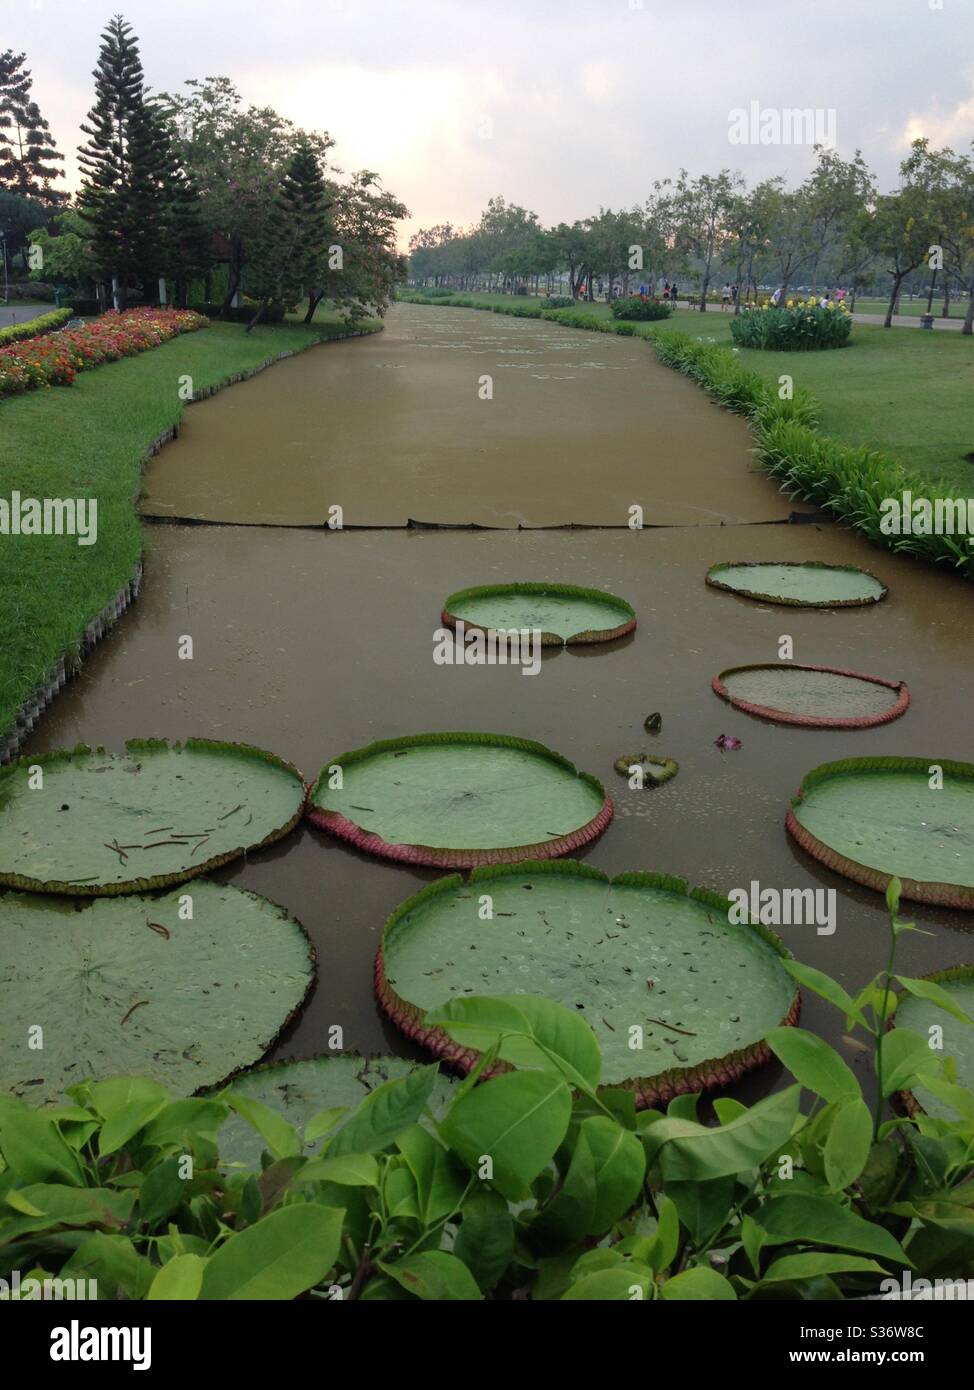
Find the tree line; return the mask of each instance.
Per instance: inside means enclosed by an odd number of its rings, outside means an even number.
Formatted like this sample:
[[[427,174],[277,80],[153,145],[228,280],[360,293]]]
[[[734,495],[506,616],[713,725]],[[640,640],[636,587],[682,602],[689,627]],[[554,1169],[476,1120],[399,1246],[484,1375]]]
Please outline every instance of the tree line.
[[[409,213],[370,169],[347,174],[330,162],[334,142],[327,133],[304,130],[269,107],[248,106],[226,76],[187,81],[180,93],[151,93],[146,85],[137,39],[122,15],[114,16],[104,30],[94,76],[94,101],[81,130],[86,138],[77,152],[82,184],[74,200],[54,186],[64,162],[31,95],[31,77],[23,54],[0,53],[0,215],[9,225],[8,236],[35,273],[77,285],[91,284],[100,303],[120,308],[133,299],[187,305],[192,296],[208,302],[218,286],[221,312],[229,313],[244,295],[252,307],[249,329],[274,305],[293,305],[307,299],[307,323],[323,300],[335,303],[349,319],[383,309],[406,268],[396,246],[397,223]]]
[[[971,335],[974,318],[974,159],[918,138],[901,166],[898,187],[882,194],[860,151],[844,161],[834,149],[816,145],[816,165],[803,184],[790,189],[778,175],[748,187],[740,173],[727,169],[693,178],[683,169],[675,178],[657,181],[644,205],[618,211],[603,209],[586,219],[544,227],[535,213],[495,196],[474,226],[464,229],[446,223],[419,230],[409,242],[410,280],[417,285],[452,285],[458,288],[553,288],[564,279],[573,298],[593,298],[596,281],[625,293],[667,279],[691,279],[702,312],[713,285],[736,284],[735,313],[765,285],[781,290],[781,301],[802,284],[846,287],[851,308],[862,291],[879,286],[887,299],[887,327],[905,288],[939,294],[946,315],[952,298],[967,298],[964,332]]]

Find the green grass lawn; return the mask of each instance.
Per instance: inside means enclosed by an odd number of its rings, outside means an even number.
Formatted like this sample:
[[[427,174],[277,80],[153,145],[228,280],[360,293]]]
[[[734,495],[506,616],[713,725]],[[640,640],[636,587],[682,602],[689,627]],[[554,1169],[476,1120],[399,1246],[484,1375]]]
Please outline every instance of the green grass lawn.
[[[856,300],[855,312],[859,313],[885,315],[888,305],[888,299],[869,297],[861,297]],[[905,316],[919,316],[927,311],[927,296],[911,300],[905,296],[901,299],[898,314]],[[963,321],[966,311],[966,301],[955,299],[952,294],[949,309],[949,317]],[[935,292],[932,309],[935,318],[940,318],[942,309],[942,293]]]
[[[914,471],[974,495],[974,466],[963,457],[974,450],[974,416],[970,404],[974,390],[974,341],[955,332],[930,333],[856,323],[847,349],[806,353],[777,353],[740,349],[741,362],[771,381],[790,374],[796,387],[806,387],[821,405],[821,431],[853,445],[865,445],[892,455]],[[641,336],[677,328],[693,336],[732,347],[730,328],[733,314],[711,307],[705,312],[680,309],[667,320],[636,325]],[[469,296],[487,305],[544,304],[544,299],[482,294]],[[578,304],[579,311],[607,318],[611,311],[606,303]]]
[[[178,421],[184,407],[178,395],[179,377],[189,374],[196,392],[248,371],[286,351],[301,350],[337,333],[338,324],[327,319],[310,328],[288,324],[258,328],[248,335],[241,325],[219,324],[177,338],[146,353],[79,374],[74,384],[35,391],[0,402],[0,496],[8,500],[15,489],[25,498],[97,498],[97,544],[79,547],[76,537],[0,536],[0,738],[9,731],[20,705],[46,677],[61,654],[75,648],[85,627],[131,576],[142,548],[142,535],[133,504],[140,488],[141,460],[152,442]]]

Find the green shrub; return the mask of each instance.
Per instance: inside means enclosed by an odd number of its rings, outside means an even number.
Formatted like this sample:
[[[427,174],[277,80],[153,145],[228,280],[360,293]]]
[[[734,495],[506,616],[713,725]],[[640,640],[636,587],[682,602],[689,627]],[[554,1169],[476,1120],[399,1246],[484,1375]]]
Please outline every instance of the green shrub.
[[[576,301],[570,296],[549,296],[544,299],[545,307],[551,309],[563,309],[575,307]]]
[[[66,307],[36,317],[27,321],[0,329],[0,347],[43,335],[59,328],[74,315],[74,308]]]
[[[749,417],[755,428],[758,458],[791,497],[813,502],[853,526],[875,543],[974,574],[974,562],[965,538],[942,534],[886,535],[880,527],[883,500],[910,492],[917,498],[930,496],[930,481],[910,472],[899,461],[868,448],[846,445],[817,433],[818,411],[814,398],[802,388],[790,399],[780,400],[776,388],[748,369],[728,349],[704,344],[681,332],[657,334],[653,342],[659,360],[699,382],[728,408]],[[944,485],[937,493],[943,497],[960,496]]]
[[[668,302],[636,295],[619,298],[611,302],[611,311],[613,318],[621,320],[640,321],[654,321],[669,318],[673,312],[673,306]]]
[[[731,332],[734,342],[741,347],[773,351],[810,351],[844,347],[848,344],[852,325],[851,316],[840,308],[825,308],[806,304],[790,307],[745,309],[731,320]]]

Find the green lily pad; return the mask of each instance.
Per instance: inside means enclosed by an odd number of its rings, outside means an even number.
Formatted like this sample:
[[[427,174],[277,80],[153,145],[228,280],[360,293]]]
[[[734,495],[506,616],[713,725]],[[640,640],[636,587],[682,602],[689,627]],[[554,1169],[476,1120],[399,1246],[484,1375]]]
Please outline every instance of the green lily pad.
[[[928,1000],[904,992],[900,994],[893,1024],[926,1037],[933,1026],[942,1029],[942,1051],[936,1055],[955,1059],[957,1069],[956,1082],[969,1090],[974,1088],[974,1025],[961,1021]],[[968,1018],[974,1018],[974,965],[963,965],[931,973],[924,978],[940,986]],[[934,1117],[951,1121],[959,1120],[957,1112],[945,1101],[919,1086],[914,1092],[901,1092],[901,1097],[908,1111],[913,1114],[919,1109]]]
[[[411,1075],[419,1064],[395,1057],[364,1057],[337,1053],[305,1060],[292,1060],[259,1066],[235,1077],[230,1086],[234,1093],[258,1101],[275,1110],[302,1134],[310,1120],[322,1111],[336,1107],[355,1108],[379,1085]],[[231,1114],[220,1128],[217,1141],[222,1164],[232,1163],[259,1170],[261,1153],[266,1146],[257,1131],[239,1115]],[[445,1111],[456,1082],[444,1073],[436,1081],[428,1105],[436,1119]],[[320,1136],[305,1144],[303,1152],[310,1153],[320,1148],[322,1140]]]
[[[470,588],[453,593],[446,601],[442,615],[443,624],[453,627],[461,619],[468,630],[493,631],[540,631],[542,645],[580,644],[609,641],[633,630],[636,624],[635,611],[625,600],[599,590],[559,584],[511,583]]]
[[[614,768],[621,775],[627,778],[631,777],[633,766],[643,769],[643,787],[659,785],[675,777],[679,769],[676,761],[670,758],[642,753],[636,755],[623,756],[615,761]]]
[[[709,585],[760,601],[792,606],[823,607],[859,606],[879,601],[887,595],[887,588],[872,573],[850,566],[842,566],[813,561],[798,562],[746,562],[717,564],[708,571],[706,581]]]
[[[730,922],[728,901],[703,889],[689,890],[684,880],[650,873],[628,873],[611,880],[599,870],[576,862],[562,861],[477,870],[467,882],[455,875],[437,881],[401,905],[387,922],[376,966],[376,989],[383,1007],[406,1034],[462,1070],[470,1068],[477,1056],[424,1022],[427,1011],[466,995],[540,994],[579,1012],[595,1031],[602,1052],[602,1084],[632,1089],[640,1106],[652,1105],[681,1093],[732,1082],[770,1057],[763,1039],[770,1028],[798,1020],[798,995],[781,959],[789,955],[778,938],[765,927]]]
[[[335,758],[322,771],[308,798],[308,816],[314,823],[366,851],[402,862],[457,868],[563,855],[595,839],[612,818],[612,804],[600,782],[542,744],[509,736],[474,733],[438,733],[378,742]]]
[[[185,881],[282,837],[296,825],[302,814],[306,788],[299,772],[278,756],[245,745],[193,739],[182,745],[160,740],[129,740],[125,757],[83,747],[26,757],[0,770],[0,884],[33,891],[79,895],[111,895],[144,891]],[[41,775],[42,787],[31,785]]]
[[[726,669],[713,678],[712,687],[719,696],[745,712],[778,722],[813,727],[864,728],[888,722],[902,715],[909,706],[910,696],[906,684],[836,668],[778,662],[744,665]]]
[[[799,844],[828,867],[876,890],[884,892],[892,876],[900,877],[906,898],[974,910],[974,765],[942,759],[907,757],[871,757],[825,763],[807,774],[786,816],[786,827]],[[938,769],[942,770],[943,786],[937,788]]]
[[[58,1101],[67,1086],[85,1079],[134,1074],[147,1075],[181,1095],[218,1082],[262,1057],[303,1001],[314,977],[314,954],[302,926],[277,905],[252,893],[205,880],[162,896],[97,899],[86,902],[16,893],[0,895],[0,1087],[38,1105]],[[42,1046],[37,1048],[33,1028],[43,1029]],[[192,920],[183,920],[191,901]]]

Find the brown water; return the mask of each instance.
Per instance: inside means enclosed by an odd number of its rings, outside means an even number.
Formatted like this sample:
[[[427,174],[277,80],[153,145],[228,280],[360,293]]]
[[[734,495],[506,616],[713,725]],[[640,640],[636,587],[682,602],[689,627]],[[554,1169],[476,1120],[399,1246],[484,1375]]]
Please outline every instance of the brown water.
[[[780,929],[793,952],[855,988],[884,961],[887,941],[882,898],[825,870],[795,847],[783,828],[785,808],[806,770],[825,760],[861,752],[974,759],[970,719],[969,586],[951,577],[875,550],[835,527],[754,525],[629,532],[365,532],[340,534],[237,527],[151,527],[144,594],[57,701],[30,746],[33,751],[86,741],[120,749],[125,736],[205,736],[254,742],[293,760],[309,779],[337,754],[380,737],[438,729],[497,730],[542,740],[601,778],[616,800],[616,820],[582,857],[612,873],[638,868],[668,871],[723,892],[737,886],[834,887],[839,891],[838,930],[829,938],[806,926]],[[342,1024],[347,1049],[417,1055],[376,1009],[370,970],[384,920],[399,902],[436,874],[368,858],[306,825],[278,845],[216,876],[280,901],[306,925],[319,950],[319,980],[313,997],[274,1056],[308,1056],[326,1046],[329,1025]],[[640,625],[632,636],[604,646],[547,650],[537,677],[510,667],[444,667],[433,664],[433,637],[444,597],[459,588],[511,578],[604,586],[634,604]],[[710,691],[712,674],[734,664],[776,659],[778,638],[793,636],[796,661],[868,670],[909,682],[914,704],[895,724],[858,732],[772,726],[730,708]],[[707,587],[703,575],[716,562],[748,558],[867,563],[891,588],[881,605],[828,612],[766,606]],[[901,968],[911,974],[974,958],[974,914],[911,907],[911,917],[934,935],[907,934],[902,940]],[[677,758],[680,774],[661,788],[635,792],[612,769],[616,758],[645,751]],[[863,1068],[862,1053],[843,1044],[841,1019],[809,995],[803,1020],[841,1047],[851,1064]],[[781,1080],[770,1067],[737,1090],[752,1096]],[[744,741],[738,751],[721,752],[712,741],[725,731]],[[658,737],[643,731],[645,715],[659,710],[664,722]],[[178,638],[194,636],[195,660],[177,659]],[[713,413],[709,427],[717,431],[736,422]],[[701,392],[689,398],[704,413],[711,410]]]
[[[642,506],[646,525],[779,521],[796,509],[753,464],[751,437],[742,421],[722,412],[688,380],[659,364],[646,342],[476,311],[396,305],[382,333],[304,353],[187,411],[177,440],[154,459],[147,471],[143,509],[147,515],[270,524],[325,524],[332,506],[341,506],[345,526],[403,526],[409,521],[506,527],[578,524],[626,526],[632,505]],[[481,377],[492,377],[493,398],[480,400]]]

